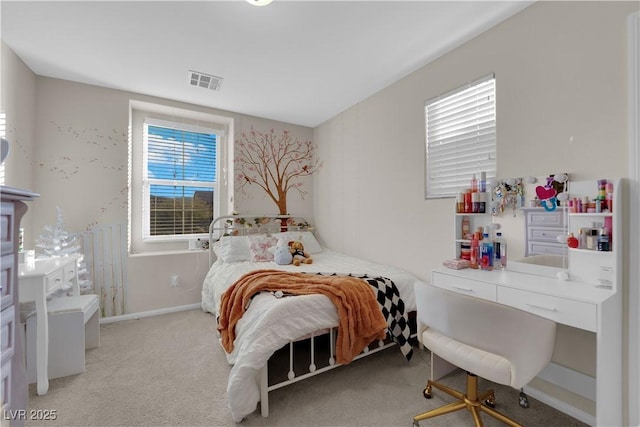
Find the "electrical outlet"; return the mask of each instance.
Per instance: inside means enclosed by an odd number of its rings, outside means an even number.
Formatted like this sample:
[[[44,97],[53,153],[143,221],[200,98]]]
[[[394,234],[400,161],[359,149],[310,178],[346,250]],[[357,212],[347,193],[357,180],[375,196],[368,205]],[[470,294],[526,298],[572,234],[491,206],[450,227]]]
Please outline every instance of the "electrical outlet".
[[[170,286],[173,287],[178,287],[179,285],[179,276],[176,274],[175,274],[170,277]]]

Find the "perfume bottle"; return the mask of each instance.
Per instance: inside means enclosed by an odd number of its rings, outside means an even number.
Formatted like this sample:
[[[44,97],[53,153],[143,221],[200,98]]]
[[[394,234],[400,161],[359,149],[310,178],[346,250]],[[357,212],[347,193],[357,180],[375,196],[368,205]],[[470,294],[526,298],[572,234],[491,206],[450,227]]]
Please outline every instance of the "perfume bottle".
[[[579,246],[579,240],[575,237],[573,233],[569,233],[567,240],[568,247],[573,248],[578,248]]]

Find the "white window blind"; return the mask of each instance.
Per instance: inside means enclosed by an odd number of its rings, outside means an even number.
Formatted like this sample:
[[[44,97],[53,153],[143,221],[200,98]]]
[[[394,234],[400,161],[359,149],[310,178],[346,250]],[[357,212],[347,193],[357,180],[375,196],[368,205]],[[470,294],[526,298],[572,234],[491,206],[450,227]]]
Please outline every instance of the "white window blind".
[[[494,178],[496,174],[496,129],[495,78],[492,74],[425,102],[426,136],[426,198],[438,198],[454,196],[462,190],[468,187],[474,173],[478,179],[480,172],[485,172],[487,178]]]
[[[206,236],[213,217],[216,186],[216,174],[218,139],[218,131],[182,123],[174,123],[151,119],[147,119],[144,126],[143,191],[143,238],[147,240],[159,240],[186,239]]]

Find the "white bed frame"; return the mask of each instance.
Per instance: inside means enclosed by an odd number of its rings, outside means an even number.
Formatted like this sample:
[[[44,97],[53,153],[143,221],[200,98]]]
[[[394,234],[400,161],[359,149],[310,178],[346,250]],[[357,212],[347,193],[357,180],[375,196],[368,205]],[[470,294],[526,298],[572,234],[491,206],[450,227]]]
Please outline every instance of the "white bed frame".
[[[269,365],[270,359],[260,371],[260,397],[261,415],[267,418],[269,414],[269,392],[336,368],[340,366],[335,360],[335,342],[337,334],[337,327],[329,329],[319,330],[309,335],[287,343],[284,348],[288,349],[288,360],[289,368],[286,379],[269,386]],[[215,261],[216,257],[213,251],[213,243],[223,236],[234,235],[245,235],[261,233],[274,233],[284,231],[309,231],[313,229],[304,218],[285,215],[233,215],[218,217],[210,224],[209,233],[209,257],[210,265]],[[296,358],[295,343],[306,339],[310,340],[311,353],[300,357],[310,357],[308,371],[297,375],[294,368]],[[353,360],[359,359],[396,345],[393,341],[378,340],[370,344],[357,356]],[[327,365],[320,368],[316,367],[316,361],[320,361],[320,355],[316,353],[318,339],[328,336],[330,345]]]

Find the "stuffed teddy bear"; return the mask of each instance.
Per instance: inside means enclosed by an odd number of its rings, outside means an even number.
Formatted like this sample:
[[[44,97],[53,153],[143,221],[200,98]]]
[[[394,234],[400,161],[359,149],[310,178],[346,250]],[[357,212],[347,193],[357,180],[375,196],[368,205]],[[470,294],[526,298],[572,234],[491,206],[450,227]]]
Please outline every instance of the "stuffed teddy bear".
[[[273,252],[274,256],[274,262],[279,265],[286,265],[291,264],[293,260],[293,256],[289,249],[288,243],[285,243],[283,239],[279,239]]]
[[[298,241],[289,241],[288,246],[289,246],[289,250],[293,258],[293,265],[299,266],[301,263],[310,264],[313,262],[308,253],[305,252],[302,242]]]

